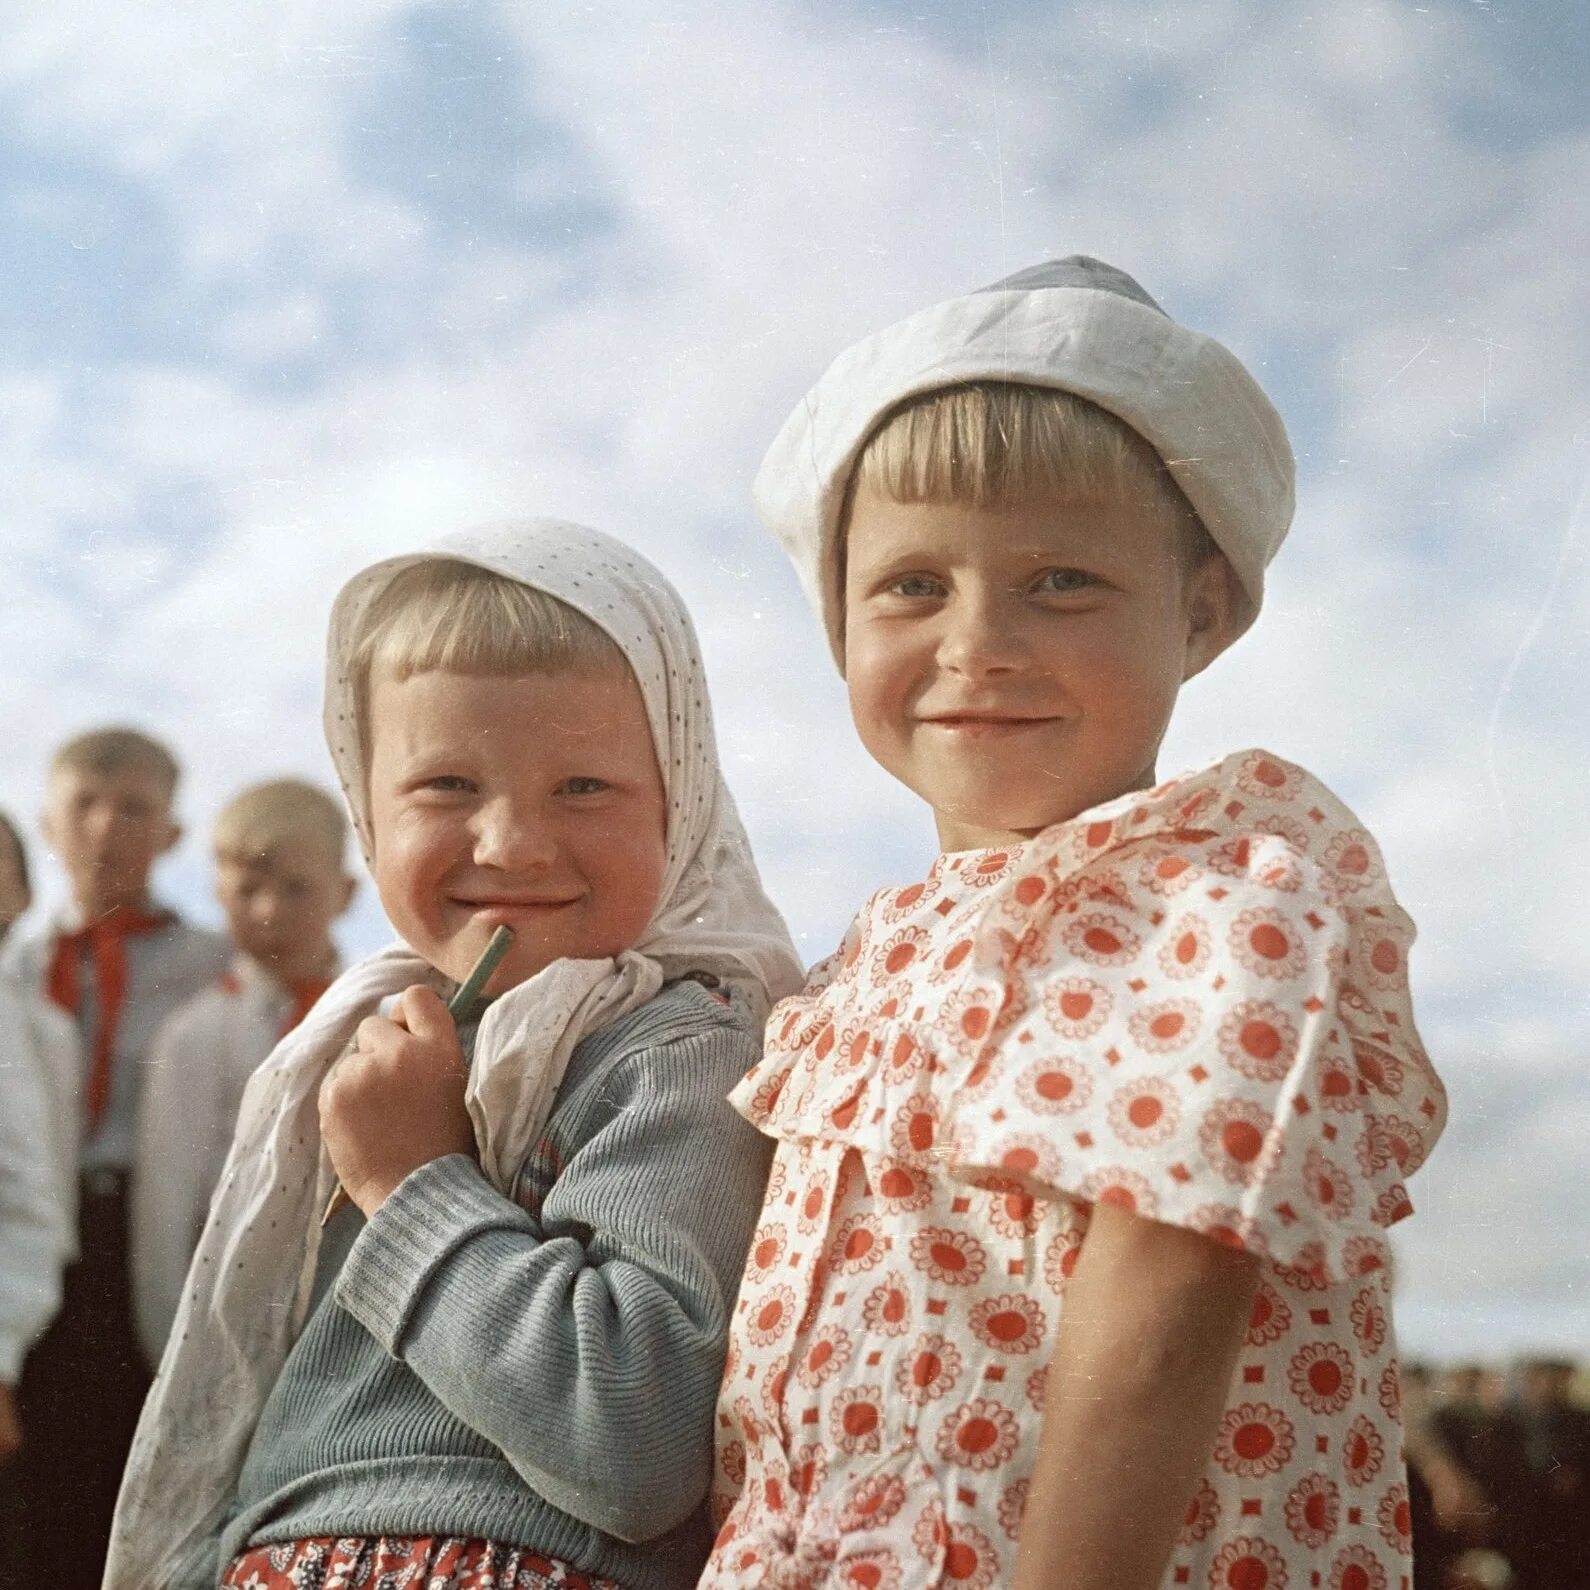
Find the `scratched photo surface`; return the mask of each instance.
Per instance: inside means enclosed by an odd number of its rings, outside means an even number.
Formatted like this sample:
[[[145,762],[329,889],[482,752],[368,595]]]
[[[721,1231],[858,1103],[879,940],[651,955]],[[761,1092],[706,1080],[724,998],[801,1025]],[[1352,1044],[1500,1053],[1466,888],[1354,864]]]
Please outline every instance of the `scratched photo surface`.
[[[48,751],[67,734],[111,720],[143,723],[179,748],[188,838],[158,876],[164,897],[215,924],[204,832],[241,784],[285,772],[330,779],[317,716],[328,604],[352,570],[447,528],[524,511],[572,517],[628,537],[676,579],[701,628],[726,764],[769,882],[809,963],[825,954],[873,886],[921,874],[934,848],[925,810],[860,751],[816,625],[748,500],[753,469],[789,407],[837,350],[870,328],[1049,256],[1087,251],[1132,271],[1180,320],[1220,336],[1250,364],[1287,419],[1299,458],[1299,512],[1258,627],[1186,691],[1159,767],[1167,775],[1237,746],[1262,744],[1319,772],[1378,835],[1420,935],[1412,965],[1423,1034],[1451,1090],[1452,1127],[1412,1189],[1419,1216],[1399,1230],[1401,1332],[1409,1351],[1439,1359],[1582,1348],[1590,1334],[1583,1185],[1590,1128],[1590,723],[1586,494],[1590,449],[1590,131],[1587,14],[1571,0],[1120,4],[513,5],[211,0],[164,8],[65,0],[0,17],[0,180],[4,185],[0,355],[1,804],[31,825],[46,908],[64,893],[34,829]],[[350,956],[389,936],[368,885],[340,934]]]

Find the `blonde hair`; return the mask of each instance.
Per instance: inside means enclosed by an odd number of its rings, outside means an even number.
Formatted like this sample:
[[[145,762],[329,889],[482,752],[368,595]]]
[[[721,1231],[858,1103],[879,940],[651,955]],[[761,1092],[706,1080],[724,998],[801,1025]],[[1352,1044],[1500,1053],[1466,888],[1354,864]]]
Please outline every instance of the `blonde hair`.
[[[228,802],[216,819],[212,833],[212,844],[217,861],[247,865],[270,864],[282,842],[294,838],[306,838],[320,848],[335,868],[342,869],[348,828],[341,803],[320,787],[301,779],[285,778],[251,785]]]
[[[162,744],[137,729],[116,726],[82,733],[66,742],[55,752],[50,764],[51,775],[69,771],[105,776],[128,770],[136,770],[152,774],[161,786],[167,801],[174,797],[180,777],[180,768],[173,754]]]
[[[431,669],[493,677],[629,666],[620,646],[597,624],[560,599],[494,571],[457,559],[436,558],[417,563],[397,573],[370,605],[350,647],[350,672],[358,714],[360,739],[368,756],[370,683],[380,669],[400,681]]]
[[[839,524],[844,535],[856,491],[863,486],[896,503],[953,503],[997,511],[1035,497],[1068,504],[1105,498],[1126,498],[1171,514],[1178,557],[1189,570],[1217,551],[1198,516],[1151,445],[1128,425],[1095,403],[1067,391],[1028,384],[987,380],[940,388],[908,398],[885,415],[864,444],[852,471]]]

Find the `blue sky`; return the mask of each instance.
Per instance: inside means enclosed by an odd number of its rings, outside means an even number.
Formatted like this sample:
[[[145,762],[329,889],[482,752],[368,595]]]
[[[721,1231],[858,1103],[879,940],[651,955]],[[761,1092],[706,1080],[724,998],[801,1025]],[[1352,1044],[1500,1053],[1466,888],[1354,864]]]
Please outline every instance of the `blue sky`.
[[[1090,251],[1129,268],[1178,316],[1227,339],[1261,375],[1290,424],[1300,460],[1300,512],[1259,627],[1184,697],[1164,770],[1261,742],[1318,770],[1379,834],[1422,936],[1413,961],[1426,1038],[1451,1082],[1455,1124],[1414,1191],[1423,1211],[1402,1241],[1410,1343],[1448,1352],[1590,1341],[1590,1266],[1578,1211],[1590,1117],[1590,834],[1585,825],[1590,324],[1587,308],[1590,20],[1563,3],[1295,4],[910,5],[537,8],[501,4],[211,0],[163,10],[67,0],[0,19],[0,466],[10,486],[0,568],[11,601],[0,634],[1,805],[30,819],[51,743],[97,721],[134,718],[170,736],[187,761],[190,840],[162,877],[168,895],[212,919],[202,829],[240,782],[288,770],[328,776],[317,724],[320,635],[335,586],[362,563],[452,526],[523,510],[581,518],[631,538],[672,573],[696,609],[715,686],[724,756],[773,890],[814,960],[873,883],[919,871],[932,851],[927,822],[851,742],[842,697],[791,575],[749,512],[749,477],[789,404],[845,341],[894,316],[1056,253]],[[380,914],[367,890],[344,935],[350,953],[380,942]]]

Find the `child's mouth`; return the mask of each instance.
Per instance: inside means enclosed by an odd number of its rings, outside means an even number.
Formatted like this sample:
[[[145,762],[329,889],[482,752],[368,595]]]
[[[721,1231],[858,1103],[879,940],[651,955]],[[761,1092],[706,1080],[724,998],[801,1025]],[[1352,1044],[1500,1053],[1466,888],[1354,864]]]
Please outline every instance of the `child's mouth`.
[[[477,900],[455,899],[454,904],[459,908],[477,915],[493,926],[507,924],[553,913],[578,903],[578,895],[527,899],[497,899]]]
[[[1049,727],[1060,720],[1051,717],[977,714],[930,716],[920,721],[926,726],[954,734],[960,738],[977,739],[998,738]]]

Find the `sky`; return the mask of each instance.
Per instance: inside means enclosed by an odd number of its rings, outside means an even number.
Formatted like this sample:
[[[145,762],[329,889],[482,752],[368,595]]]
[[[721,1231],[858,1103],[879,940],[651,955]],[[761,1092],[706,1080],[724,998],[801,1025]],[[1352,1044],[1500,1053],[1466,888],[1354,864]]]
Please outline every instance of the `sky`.
[[[1166,775],[1259,743],[1318,772],[1377,834],[1421,937],[1411,961],[1423,1035],[1451,1090],[1452,1126],[1412,1188],[1420,1214],[1398,1231],[1402,1334],[1410,1351],[1448,1357],[1590,1347],[1590,1226],[1582,1214],[1590,1124],[1590,691],[1590,314],[1582,262],[1590,255],[1590,13],[1566,0],[957,4],[957,0],[579,6],[295,0],[191,0],[181,7],[60,0],[0,12],[0,477],[10,482],[0,543],[0,806],[32,823],[51,746],[84,727],[131,720],[170,739],[184,760],[187,839],[159,876],[164,896],[213,923],[204,829],[238,786],[284,772],[331,780],[318,723],[323,624],[338,585],[363,564],[459,526],[526,512],[587,521],[632,541],[675,579],[701,628],[725,764],[770,886],[809,961],[826,954],[872,887],[922,873],[935,849],[925,810],[860,752],[815,623],[748,498],[754,468],[787,411],[837,351],[872,328],[1044,258],[1086,251],[1130,270],[1176,317],[1229,343],[1266,387],[1289,424],[1299,463],[1299,511],[1256,629],[1184,693],[1159,768]],[[368,886],[341,934],[350,955],[388,935]],[[44,906],[60,899],[61,877],[39,847]]]

